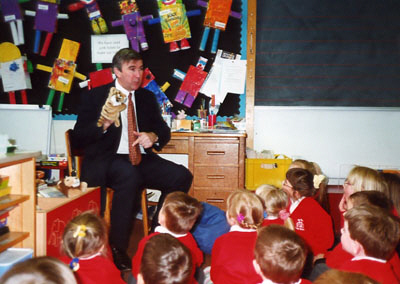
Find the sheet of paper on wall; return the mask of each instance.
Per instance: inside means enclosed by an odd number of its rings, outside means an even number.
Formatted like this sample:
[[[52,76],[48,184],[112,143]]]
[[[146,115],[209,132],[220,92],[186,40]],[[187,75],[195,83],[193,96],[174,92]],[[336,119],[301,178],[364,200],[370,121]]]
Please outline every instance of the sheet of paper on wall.
[[[2,78],[4,92],[7,92],[20,90],[31,89],[31,83],[29,75],[24,68],[24,57],[20,58],[6,62],[0,64],[0,74]]]
[[[106,35],[91,35],[91,43],[92,63],[112,63],[112,59],[116,52],[122,48],[129,48],[129,42],[126,34],[108,34]]]
[[[244,92],[246,73],[246,60],[240,60],[240,54],[235,54],[220,50],[218,50],[216,57],[208,76],[200,91],[202,93],[210,97],[215,94],[216,104],[221,104],[224,100],[228,92],[242,94]]]

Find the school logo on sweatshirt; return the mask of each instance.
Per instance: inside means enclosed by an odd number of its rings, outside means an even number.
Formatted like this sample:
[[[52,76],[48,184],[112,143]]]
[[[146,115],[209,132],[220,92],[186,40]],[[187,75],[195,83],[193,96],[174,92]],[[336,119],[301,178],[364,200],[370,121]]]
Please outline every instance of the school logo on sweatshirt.
[[[303,219],[297,219],[297,221],[295,225],[295,229],[298,230],[303,231],[305,230],[304,225]]]

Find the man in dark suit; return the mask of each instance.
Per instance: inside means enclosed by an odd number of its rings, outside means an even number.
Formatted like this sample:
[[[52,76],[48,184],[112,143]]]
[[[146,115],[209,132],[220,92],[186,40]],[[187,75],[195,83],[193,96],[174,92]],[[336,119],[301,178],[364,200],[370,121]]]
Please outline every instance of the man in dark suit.
[[[168,143],[170,136],[170,129],[163,120],[154,94],[140,87],[143,73],[143,63],[140,54],[126,47],[117,52],[113,58],[113,71],[117,78],[113,83],[98,87],[82,94],[81,103],[77,121],[72,134],[72,142],[75,147],[85,148],[84,159],[82,165],[81,179],[91,186],[111,187],[114,191],[112,203],[110,235],[109,239],[115,263],[120,270],[130,269],[131,261],[126,253],[128,247],[134,216],[139,206],[140,193],[143,188],[161,189],[162,193],[158,208],[160,208],[165,196],[172,191],[180,191],[187,192],[190,188],[193,177],[189,170],[183,166],[164,159],[152,152],[152,148],[159,150]],[[136,140],[131,146],[128,141],[128,122],[127,108],[120,113],[121,126],[116,128],[114,121],[106,120],[101,128],[96,125],[110,89],[114,86],[127,96],[131,93],[136,116],[137,125]],[[132,165],[129,156],[129,148],[137,144],[141,145],[141,162],[137,165]],[[153,227],[157,222],[158,211],[153,220]]]

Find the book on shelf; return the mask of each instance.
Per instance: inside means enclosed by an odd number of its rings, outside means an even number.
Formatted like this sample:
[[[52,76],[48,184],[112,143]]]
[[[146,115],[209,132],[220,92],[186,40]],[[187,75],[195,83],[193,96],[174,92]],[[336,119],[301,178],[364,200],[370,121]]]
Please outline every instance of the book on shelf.
[[[0,189],[0,197],[6,196],[6,195],[10,194],[11,190],[11,189],[10,185],[9,187],[3,188]]]
[[[68,163],[67,163],[66,159],[65,161],[55,161],[43,160],[37,163],[39,163],[39,166],[45,166],[62,167],[66,167]]]
[[[8,187],[9,177],[10,176],[2,175],[0,173],[0,189],[6,188]]]
[[[38,196],[42,197],[51,198],[65,198],[66,196],[54,186],[49,186],[45,185],[47,186],[42,186],[38,187]]]

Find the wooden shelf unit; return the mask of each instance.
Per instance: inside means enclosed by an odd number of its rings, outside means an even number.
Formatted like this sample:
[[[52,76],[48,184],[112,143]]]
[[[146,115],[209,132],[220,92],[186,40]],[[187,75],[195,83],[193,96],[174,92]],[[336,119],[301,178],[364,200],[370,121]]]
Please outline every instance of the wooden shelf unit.
[[[8,248],[13,247],[32,248],[35,252],[35,237],[36,233],[35,226],[35,212],[36,200],[35,177],[35,157],[39,156],[41,152],[31,152],[27,153],[0,155],[0,174],[9,176],[9,185],[11,188],[11,194],[0,198],[0,211],[15,206],[9,213],[8,224],[10,232],[0,237],[0,253]]]

